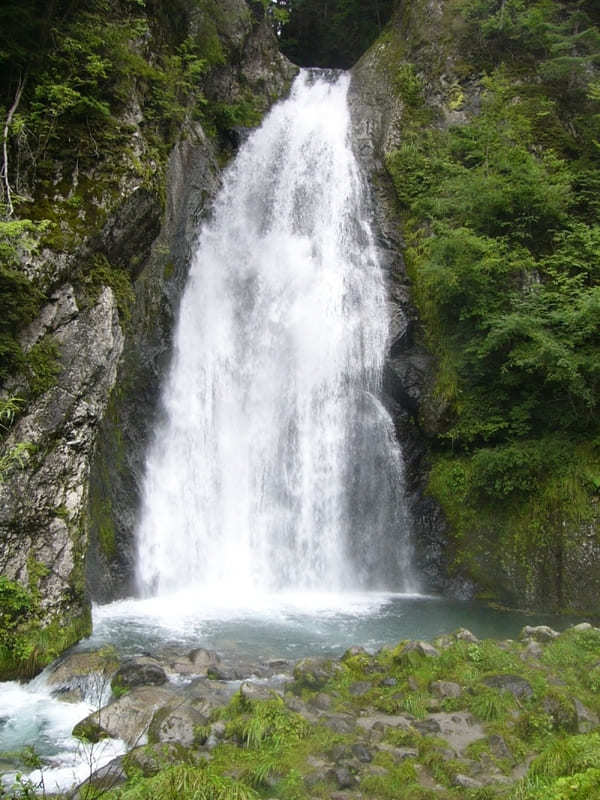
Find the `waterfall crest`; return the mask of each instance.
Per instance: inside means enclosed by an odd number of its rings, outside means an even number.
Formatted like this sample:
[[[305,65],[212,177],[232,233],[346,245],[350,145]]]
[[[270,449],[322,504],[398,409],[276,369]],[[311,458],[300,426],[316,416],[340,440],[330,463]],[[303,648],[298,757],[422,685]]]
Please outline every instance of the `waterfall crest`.
[[[165,420],[148,453],[142,508],[137,534],[139,589],[146,596],[194,586],[222,594],[297,588],[337,590],[380,588],[411,591],[408,524],[403,497],[402,467],[391,421],[378,399],[387,332],[386,294],[367,216],[364,186],[350,145],[350,119],[346,100],[349,78],[303,71],[295,82],[289,99],[275,106],[262,125],[249,138],[226,173],[211,221],[203,226],[180,310],[171,369],[162,394]]]

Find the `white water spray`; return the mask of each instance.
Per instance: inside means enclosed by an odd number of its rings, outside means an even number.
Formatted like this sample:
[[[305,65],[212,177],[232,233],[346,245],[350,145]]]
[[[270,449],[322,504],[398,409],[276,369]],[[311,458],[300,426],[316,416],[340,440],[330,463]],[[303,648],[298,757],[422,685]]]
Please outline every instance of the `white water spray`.
[[[143,595],[159,594],[193,586],[218,596],[243,597],[251,593],[297,589],[353,590],[385,587],[401,591],[411,590],[407,516],[404,508],[401,462],[390,418],[377,399],[387,336],[386,294],[366,214],[364,189],[350,143],[350,119],[346,100],[349,78],[346,74],[333,81],[304,71],[296,81],[289,99],[277,105],[243,147],[225,176],[211,222],[203,227],[181,306],[172,367],[162,396],[166,420],[149,451],[138,535],[138,582]]]

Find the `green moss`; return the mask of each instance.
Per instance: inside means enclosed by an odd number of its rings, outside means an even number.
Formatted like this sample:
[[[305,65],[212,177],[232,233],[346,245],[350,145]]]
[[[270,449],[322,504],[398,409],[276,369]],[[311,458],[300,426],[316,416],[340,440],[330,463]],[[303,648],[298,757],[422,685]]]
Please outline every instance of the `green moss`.
[[[74,279],[80,304],[84,308],[93,306],[97,301],[104,287],[110,287],[114,294],[121,323],[126,326],[131,316],[131,311],[135,298],[131,278],[126,271],[113,267],[104,255],[97,252],[88,263],[82,264],[74,275]]]
[[[46,335],[28,350],[25,360],[31,394],[33,398],[40,396],[57,384],[58,378],[62,368],[60,361],[60,347],[56,339],[50,335]]]

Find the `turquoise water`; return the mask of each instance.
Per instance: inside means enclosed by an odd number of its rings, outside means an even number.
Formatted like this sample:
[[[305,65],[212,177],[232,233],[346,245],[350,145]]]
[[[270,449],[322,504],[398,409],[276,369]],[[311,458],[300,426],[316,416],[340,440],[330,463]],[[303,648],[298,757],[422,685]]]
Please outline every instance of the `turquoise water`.
[[[212,603],[210,598],[191,594],[179,594],[144,601],[126,600],[94,609],[94,635],[79,646],[86,649],[112,643],[120,653],[157,652],[164,648],[206,647],[240,659],[262,661],[274,658],[298,658],[308,655],[338,656],[351,645],[360,645],[371,651],[407,638],[431,639],[460,627],[466,627],[481,638],[515,638],[524,625],[549,624],[561,629],[573,621],[539,613],[530,614],[494,609],[479,603],[454,601],[435,596],[377,593],[340,594],[336,593],[290,593],[247,598],[245,604],[224,605]]]

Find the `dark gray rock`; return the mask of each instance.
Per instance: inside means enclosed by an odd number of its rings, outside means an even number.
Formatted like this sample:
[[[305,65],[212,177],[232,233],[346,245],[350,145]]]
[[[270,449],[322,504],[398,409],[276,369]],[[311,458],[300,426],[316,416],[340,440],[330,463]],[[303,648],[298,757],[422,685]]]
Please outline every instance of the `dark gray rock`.
[[[439,722],[432,718],[427,718],[422,720],[416,720],[413,724],[414,728],[420,733],[424,735],[434,735],[440,732],[441,728]]]
[[[525,679],[521,677],[513,675],[497,675],[484,678],[482,681],[488,687],[510,692],[514,697],[528,699],[533,696],[533,690],[530,683]]]
[[[112,679],[111,684],[114,691],[134,688],[135,687],[149,685],[159,686],[167,682],[167,676],[164,669],[156,659],[149,657],[143,656],[130,659],[119,666]]]
[[[359,783],[356,778],[347,766],[340,766],[334,770],[334,774],[337,784],[340,789],[351,789]]]
[[[368,747],[361,743],[356,743],[351,748],[353,756],[359,761],[363,763],[368,763],[372,761],[373,757],[372,753]]]
[[[329,659],[313,658],[304,658],[295,665],[294,672],[294,683],[299,689],[306,688],[313,691],[322,689],[329,680],[338,672],[343,668],[337,661]]]

